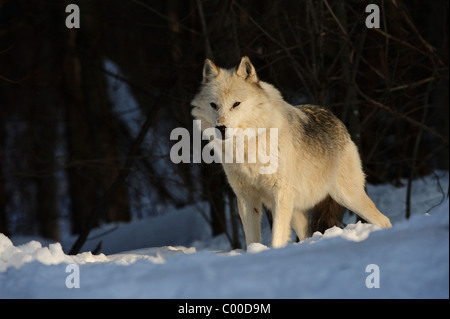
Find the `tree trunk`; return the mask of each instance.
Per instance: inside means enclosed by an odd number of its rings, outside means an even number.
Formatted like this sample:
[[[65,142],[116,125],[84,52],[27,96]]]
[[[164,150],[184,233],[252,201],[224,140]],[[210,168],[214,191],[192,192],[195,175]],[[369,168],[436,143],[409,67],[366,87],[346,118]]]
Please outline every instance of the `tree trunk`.
[[[211,222],[212,235],[215,236],[226,232],[225,213],[225,203],[224,196],[225,194],[224,189],[227,182],[224,176],[223,169],[219,166],[222,164],[208,164],[202,163],[202,174],[203,192],[204,198],[209,202]]]
[[[70,158],[68,171],[72,209],[73,233],[79,233],[84,228],[89,214],[98,201],[100,197],[118,176],[120,166],[116,138],[117,131],[112,111],[112,105],[109,99],[107,83],[103,69],[104,53],[100,44],[102,30],[98,20],[90,19],[89,15],[81,14],[81,27],[78,31],[70,30],[67,60],[66,87],[68,91],[66,102],[67,138]],[[108,221],[129,221],[131,217],[128,202],[128,195],[125,187],[121,186],[109,204],[107,209],[102,217]],[[83,7],[86,12],[98,12],[99,8],[95,2],[85,2]],[[72,54],[76,52],[80,55]],[[94,224],[98,223],[98,219]]]
[[[69,29],[67,38],[63,80],[61,84],[64,95],[67,149],[69,157],[68,159],[67,172],[69,183],[69,191],[71,202],[71,219],[72,233],[80,233],[83,229],[91,208],[95,205],[96,199],[96,191],[94,174],[87,161],[92,160],[91,140],[91,133],[88,126],[89,112],[84,101],[82,89],[82,77],[81,62],[80,58],[77,54],[77,43],[78,31],[75,29]]]
[[[59,240],[58,210],[56,200],[57,189],[55,171],[56,164],[55,153],[57,131],[56,126],[57,115],[54,102],[50,97],[54,94],[53,90],[44,90],[35,94],[31,106],[29,125],[31,145],[29,156],[31,167],[34,173],[33,178],[36,185],[37,195],[37,217],[39,232],[41,236],[55,240]]]
[[[5,193],[6,192],[5,187],[5,178],[3,174],[2,170],[4,166],[4,160],[5,154],[4,152],[5,148],[5,144],[4,123],[1,117],[0,128],[0,232],[7,236],[10,235],[8,219],[6,208],[7,203]],[[1,110],[0,113],[3,113]]]

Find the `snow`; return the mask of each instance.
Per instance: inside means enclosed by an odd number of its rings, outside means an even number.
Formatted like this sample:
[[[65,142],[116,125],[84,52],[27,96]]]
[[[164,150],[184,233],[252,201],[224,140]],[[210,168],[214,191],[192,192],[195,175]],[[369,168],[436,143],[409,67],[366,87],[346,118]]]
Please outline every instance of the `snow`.
[[[260,243],[253,243],[249,245],[247,249],[247,253],[248,253],[252,254],[261,252],[270,248]]]
[[[90,238],[80,254],[73,256],[65,254],[75,239],[71,236],[58,243],[22,238],[9,238],[0,233],[0,298],[290,298],[449,298],[449,200],[440,190],[448,190],[448,172],[439,172],[440,185],[433,175],[413,182],[412,205],[412,218],[404,220],[405,187],[395,188],[389,185],[367,186],[368,193],[382,212],[386,213],[393,223],[393,229],[383,230],[371,224],[355,223],[355,216],[346,216],[347,226],[343,229],[335,227],[329,229],[323,234],[317,232],[301,243],[291,243],[280,249],[269,248],[270,232],[267,222],[263,223],[263,243],[250,245],[247,250],[230,250],[226,236],[210,237],[208,225],[198,210],[206,209],[203,204],[168,212],[164,215],[123,224],[105,225],[91,232]],[[102,241],[102,253],[96,256],[91,251]]]

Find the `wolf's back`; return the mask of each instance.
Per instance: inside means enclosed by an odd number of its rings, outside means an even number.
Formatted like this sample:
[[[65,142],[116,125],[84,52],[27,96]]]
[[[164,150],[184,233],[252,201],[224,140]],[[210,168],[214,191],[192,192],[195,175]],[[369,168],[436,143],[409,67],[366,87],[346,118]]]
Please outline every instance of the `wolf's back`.
[[[337,156],[337,153],[349,142],[350,137],[345,126],[331,111],[326,108],[321,106],[305,104],[305,105],[290,106],[290,113],[288,121],[294,129],[292,133],[296,136],[301,136],[303,143],[302,147],[304,151],[306,149],[313,151],[317,156],[321,156],[326,153],[333,157]]]

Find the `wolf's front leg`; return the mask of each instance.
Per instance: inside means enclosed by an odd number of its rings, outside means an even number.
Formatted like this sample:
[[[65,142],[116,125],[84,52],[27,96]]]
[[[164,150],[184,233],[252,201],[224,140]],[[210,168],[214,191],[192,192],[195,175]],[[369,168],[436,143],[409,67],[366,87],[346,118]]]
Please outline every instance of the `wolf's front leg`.
[[[276,196],[275,201],[273,206],[274,208],[273,212],[274,214],[273,218],[272,237],[272,247],[277,248],[285,246],[288,242],[290,238],[291,226],[291,221],[294,207],[292,197],[288,192],[279,192]]]
[[[260,200],[252,199],[245,197],[241,196],[237,196],[238,208],[240,217],[243,225],[247,247],[252,243],[260,243],[261,239],[261,220],[262,212],[261,210],[262,206]]]

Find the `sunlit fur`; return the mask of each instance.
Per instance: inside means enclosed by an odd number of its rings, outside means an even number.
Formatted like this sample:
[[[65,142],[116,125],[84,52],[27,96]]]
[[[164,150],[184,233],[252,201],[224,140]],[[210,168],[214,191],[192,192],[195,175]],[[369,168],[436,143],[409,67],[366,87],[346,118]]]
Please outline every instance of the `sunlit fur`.
[[[272,247],[282,247],[290,240],[291,225],[301,241],[311,233],[308,224],[310,219],[322,228],[337,224],[343,215],[339,205],[345,206],[369,222],[384,228],[391,227],[389,219],[379,212],[364,190],[365,180],[358,151],[342,122],[325,108],[312,105],[292,106],[283,99],[279,91],[272,85],[259,80],[254,67],[247,57],[243,57],[238,67],[234,69],[219,68],[210,60],[205,61],[201,87],[191,103],[193,105],[192,114],[195,119],[201,120],[201,129],[222,125],[228,128],[278,128],[278,169],[272,174],[261,174],[259,170],[262,163],[222,163],[229,182],[237,197],[238,207],[245,234],[247,246],[251,243],[260,242],[261,238],[260,224],[263,204],[271,210],[273,215],[272,240]],[[309,214],[315,207],[314,216],[310,218]],[[234,102],[240,102],[239,106],[232,108]],[[210,106],[215,103],[216,109]]]

